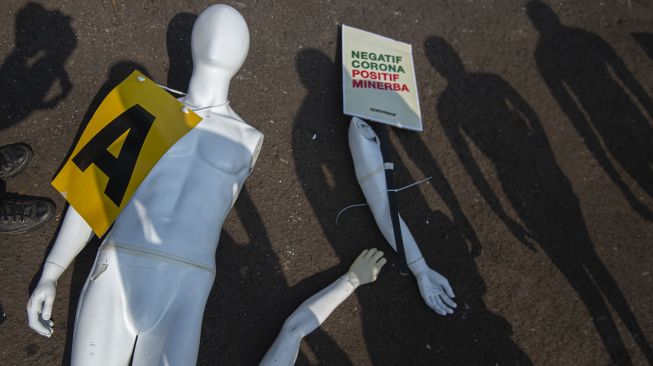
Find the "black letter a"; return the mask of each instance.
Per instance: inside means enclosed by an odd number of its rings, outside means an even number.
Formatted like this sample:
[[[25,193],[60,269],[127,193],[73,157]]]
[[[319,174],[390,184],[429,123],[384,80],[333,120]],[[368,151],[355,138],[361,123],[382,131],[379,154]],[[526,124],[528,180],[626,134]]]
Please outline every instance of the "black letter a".
[[[120,206],[131,177],[136,162],[145,139],[155,119],[156,118],[138,104],[125,111],[95,135],[79,152],[72,160],[78,166],[80,170],[84,171],[93,163],[110,178],[104,192],[116,205]],[[127,131],[129,131],[117,158],[110,154],[107,148]]]

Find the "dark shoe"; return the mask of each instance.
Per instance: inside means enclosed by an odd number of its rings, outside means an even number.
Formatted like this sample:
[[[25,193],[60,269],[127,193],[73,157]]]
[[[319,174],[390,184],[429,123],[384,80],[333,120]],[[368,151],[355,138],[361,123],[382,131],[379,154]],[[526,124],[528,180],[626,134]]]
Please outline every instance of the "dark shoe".
[[[8,194],[0,198],[0,233],[25,233],[33,230],[43,224],[55,215],[55,206],[50,200],[40,197],[24,196],[13,194]]]
[[[12,144],[10,145],[0,146],[0,179],[4,179],[9,178],[17,174],[24,169],[28,165],[32,158],[33,154],[32,150],[27,145],[21,144]]]

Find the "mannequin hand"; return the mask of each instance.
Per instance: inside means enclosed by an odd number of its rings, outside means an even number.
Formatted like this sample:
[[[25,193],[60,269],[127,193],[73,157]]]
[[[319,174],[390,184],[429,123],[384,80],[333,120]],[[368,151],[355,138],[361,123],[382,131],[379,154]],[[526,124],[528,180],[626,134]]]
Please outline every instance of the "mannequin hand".
[[[447,279],[439,273],[426,266],[425,262],[422,258],[418,264],[421,268],[413,272],[417,280],[418,286],[421,294],[428,306],[440,315],[453,314],[453,310],[458,305],[452,300],[455,296],[451,287]]]
[[[386,262],[386,260],[383,256],[383,252],[374,248],[364,250],[356,259],[349,269],[348,274],[351,281],[355,286],[363,285],[375,281],[381,269]]]
[[[43,281],[40,281],[31,296],[27,306],[29,327],[43,336],[50,337],[53,331],[53,327],[54,323],[51,319],[52,308],[56,292],[56,282],[51,280],[47,280]]]

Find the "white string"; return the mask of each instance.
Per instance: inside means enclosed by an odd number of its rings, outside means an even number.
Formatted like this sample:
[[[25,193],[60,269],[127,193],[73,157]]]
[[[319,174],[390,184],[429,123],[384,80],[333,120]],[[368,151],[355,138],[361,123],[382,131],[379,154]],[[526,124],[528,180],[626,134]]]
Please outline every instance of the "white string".
[[[157,85],[165,90],[169,91],[173,93],[185,96],[187,95],[186,93],[176,90],[160,84],[155,84]]]
[[[394,189],[389,189],[384,192],[399,192],[406,189],[410,188],[416,185],[420,184],[429,180],[433,178],[432,177],[428,177],[419,181],[403,187],[402,188]]]
[[[368,204],[366,203],[362,204],[354,204],[346,207],[339,212],[336,218],[336,225],[338,222],[338,220],[341,214],[345,212],[347,210],[351,208],[356,207],[368,206]]]
[[[413,183],[403,187],[395,189],[388,189],[378,192],[374,195],[382,193],[391,192],[399,192],[403,190],[407,189],[432,179],[432,177],[429,177]],[[336,221],[336,225],[337,225],[339,217],[346,211],[350,209],[351,208],[357,207],[368,206],[368,204],[366,203],[362,203],[360,204],[356,204],[350,205],[344,208],[337,214]]]
[[[231,102],[227,101],[226,102],[219,104],[206,107],[199,108],[193,109],[189,107],[187,108],[190,110],[194,112],[201,111],[218,107],[219,107],[231,104],[229,103]],[[165,90],[170,91],[170,92],[184,96],[187,96],[187,94],[183,92],[176,90],[160,84],[155,84],[157,85]]]

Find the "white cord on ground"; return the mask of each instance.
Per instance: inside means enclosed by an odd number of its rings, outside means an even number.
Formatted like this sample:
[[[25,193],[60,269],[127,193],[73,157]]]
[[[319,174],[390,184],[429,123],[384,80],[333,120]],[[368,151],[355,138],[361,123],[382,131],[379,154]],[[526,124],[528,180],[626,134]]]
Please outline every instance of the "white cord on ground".
[[[429,177],[413,183],[403,187],[395,189],[388,189],[377,193],[395,192],[399,192],[403,190],[407,189],[432,179],[432,177]],[[350,205],[342,209],[337,215],[336,220],[336,224],[337,224],[340,216],[346,211],[351,208],[357,207],[368,206],[367,202],[361,204],[356,204]]]

